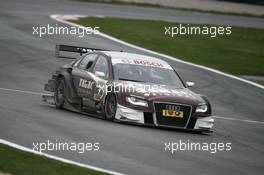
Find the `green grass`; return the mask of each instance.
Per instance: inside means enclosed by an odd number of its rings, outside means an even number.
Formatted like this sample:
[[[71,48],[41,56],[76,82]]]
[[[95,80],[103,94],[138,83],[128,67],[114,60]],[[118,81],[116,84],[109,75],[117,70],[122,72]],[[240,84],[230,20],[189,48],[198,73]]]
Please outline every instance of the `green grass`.
[[[7,173],[9,173],[13,175],[107,175],[104,173],[100,172],[89,169],[84,168],[69,164],[67,164],[62,162],[47,158],[43,156],[33,154],[12,148],[8,146],[1,144],[0,145],[0,172]]]
[[[177,58],[198,64],[203,65],[236,75],[264,75],[264,29],[259,29],[232,27],[232,35],[221,35],[215,38],[211,38],[210,36],[198,35],[177,35],[172,38],[167,35],[164,35],[165,30],[164,29],[165,26],[178,26],[178,23],[160,21],[140,20],[116,18],[101,18],[90,17],[86,18],[82,18],[76,23],[86,26],[100,26],[100,31],[120,39],[148,49],[167,54]]]
[[[74,1],[87,2],[92,3],[90,2],[99,3],[111,4],[120,5],[125,5],[141,7],[159,8],[175,10],[186,11],[199,12],[203,13],[207,13],[223,15],[228,15],[243,16],[260,18],[264,18],[264,16],[262,15],[256,15],[248,13],[242,13],[228,12],[224,12],[213,10],[206,10],[191,8],[177,7],[167,6],[159,4],[155,4],[140,2],[128,2],[120,0],[71,0]]]

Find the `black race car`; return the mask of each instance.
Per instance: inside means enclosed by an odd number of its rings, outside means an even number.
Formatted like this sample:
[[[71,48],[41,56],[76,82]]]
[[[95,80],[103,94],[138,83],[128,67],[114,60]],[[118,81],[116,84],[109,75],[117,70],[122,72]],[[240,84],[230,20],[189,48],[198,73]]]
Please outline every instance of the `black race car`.
[[[52,95],[42,95],[43,101],[53,104],[58,108],[64,108],[75,111],[85,113],[102,117],[108,120],[114,120],[156,126],[178,128],[203,131],[210,131],[214,124],[214,120],[211,115],[211,106],[208,99],[205,96],[197,94],[188,89],[189,86],[195,85],[191,82],[184,83],[177,73],[169,64],[162,60],[148,56],[116,51],[109,51],[82,47],[62,45],[56,45],[56,55],[60,57],[62,53],[67,52],[78,53],[81,55],[70,63],[60,67],[44,87],[46,91],[52,92]]]

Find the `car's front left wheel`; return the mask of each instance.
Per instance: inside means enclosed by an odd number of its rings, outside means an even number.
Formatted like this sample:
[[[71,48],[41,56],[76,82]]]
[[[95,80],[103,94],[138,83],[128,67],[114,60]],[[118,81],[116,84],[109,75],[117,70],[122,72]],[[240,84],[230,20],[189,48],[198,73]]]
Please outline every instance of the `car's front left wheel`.
[[[58,108],[63,108],[65,100],[65,85],[64,78],[62,77],[60,77],[57,81],[56,83],[54,95],[55,105]]]
[[[106,96],[105,111],[105,117],[108,121],[109,120],[113,121],[115,118],[115,116],[117,108],[117,104],[116,95],[115,97],[114,93],[111,93]]]

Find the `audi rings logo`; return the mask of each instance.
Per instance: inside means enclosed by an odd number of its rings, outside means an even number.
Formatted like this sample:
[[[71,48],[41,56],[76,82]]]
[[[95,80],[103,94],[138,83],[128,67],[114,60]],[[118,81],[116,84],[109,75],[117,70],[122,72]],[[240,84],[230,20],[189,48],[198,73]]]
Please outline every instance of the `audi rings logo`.
[[[180,106],[172,105],[167,105],[164,107],[168,110],[172,110],[177,112],[180,111]]]

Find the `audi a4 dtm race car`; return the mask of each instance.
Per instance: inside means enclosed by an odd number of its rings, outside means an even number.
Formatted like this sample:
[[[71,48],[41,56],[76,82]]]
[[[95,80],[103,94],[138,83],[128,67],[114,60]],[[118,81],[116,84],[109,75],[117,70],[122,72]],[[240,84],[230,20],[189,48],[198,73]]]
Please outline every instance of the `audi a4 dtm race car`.
[[[120,121],[153,126],[177,128],[189,130],[206,131],[210,131],[214,124],[214,120],[211,115],[212,112],[210,103],[206,96],[197,94],[187,88],[195,84],[191,82],[184,83],[176,71],[169,64],[162,60],[148,56],[124,52],[112,51],[65,45],[56,45],[56,55],[62,58],[61,53],[67,52],[78,53],[81,55],[70,63],[60,67],[44,87],[46,91],[52,92],[52,95],[43,95],[42,100],[54,105],[58,108],[63,108],[78,112],[94,115],[113,121]]]

